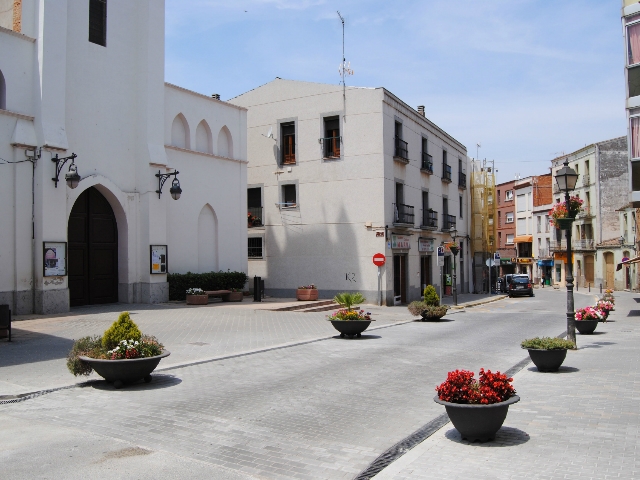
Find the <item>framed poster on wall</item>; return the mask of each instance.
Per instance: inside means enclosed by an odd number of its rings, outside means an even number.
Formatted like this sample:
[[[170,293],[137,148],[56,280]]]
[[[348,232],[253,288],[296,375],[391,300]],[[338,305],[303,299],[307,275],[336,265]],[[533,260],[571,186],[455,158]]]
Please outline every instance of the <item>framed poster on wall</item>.
[[[163,274],[167,273],[167,245],[150,245],[150,274]]]
[[[58,276],[67,276],[67,257],[66,253],[67,249],[67,242],[43,242],[43,277]]]

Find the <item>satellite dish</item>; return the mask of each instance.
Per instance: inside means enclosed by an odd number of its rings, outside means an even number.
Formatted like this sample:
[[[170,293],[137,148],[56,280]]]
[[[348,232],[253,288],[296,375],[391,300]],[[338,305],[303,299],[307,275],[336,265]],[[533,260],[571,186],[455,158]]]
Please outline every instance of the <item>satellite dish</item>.
[[[270,127],[267,134],[263,134],[261,135],[267,137],[265,138],[269,138],[273,139],[274,138],[273,135],[272,127]]]

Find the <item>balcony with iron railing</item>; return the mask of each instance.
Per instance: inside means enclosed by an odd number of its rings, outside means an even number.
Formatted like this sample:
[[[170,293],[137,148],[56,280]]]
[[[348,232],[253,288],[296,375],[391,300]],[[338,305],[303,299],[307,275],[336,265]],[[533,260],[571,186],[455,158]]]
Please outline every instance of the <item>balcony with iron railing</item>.
[[[321,138],[321,142],[323,146],[323,158],[340,158],[340,154],[341,136],[336,136],[332,137]]]
[[[264,226],[262,218],[263,216],[263,207],[248,207],[248,228],[260,227]]]
[[[450,183],[451,181],[452,183],[452,170],[451,166],[446,163],[443,163],[443,170],[442,181]]]
[[[553,255],[550,249],[545,248],[541,248],[539,249],[538,250],[538,258],[541,259],[547,259],[552,257]]]
[[[397,136],[393,138],[395,139],[394,149],[394,160],[396,160],[405,163],[409,163],[408,154],[408,143]]]
[[[414,207],[409,205],[393,203],[394,217],[394,224],[399,225],[414,225]]]
[[[576,239],[572,241],[572,243],[573,249],[577,251],[591,250],[595,250],[595,244],[594,239]]]
[[[590,218],[594,216],[591,210],[590,205],[583,205],[581,212],[578,213],[576,217],[579,219],[582,218]]]
[[[566,239],[562,239],[561,241],[556,240],[552,240],[550,243],[550,249],[552,252],[557,251],[566,251],[567,247]]]
[[[437,212],[430,210],[423,210],[421,228],[433,230],[437,229],[438,225],[438,219]]]
[[[449,231],[452,227],[456,228],[456,217],[453,215],[443,214],[443,222],[442,231]]]
[[[458,184],[459,188],[466,189],[466,185],[467,177],[465,173],[459,172]]]
[[[432,174],[433,172],[433,163],[432,156],[424,152],[423,151],[422,156],[421,170],[426,173]]]

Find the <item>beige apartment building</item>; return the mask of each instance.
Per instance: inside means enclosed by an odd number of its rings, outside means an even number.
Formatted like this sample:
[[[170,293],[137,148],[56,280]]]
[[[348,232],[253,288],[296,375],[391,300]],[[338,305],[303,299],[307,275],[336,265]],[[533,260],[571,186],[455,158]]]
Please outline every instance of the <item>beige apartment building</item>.
[[[360,291],[372,303],[377,301],[378,269],[372,262],[373,254],[384,253],[387,263],[380,269],[382,302],[387,305],[418,300],[425,285],[432,284],[450,294],[454,260],[450,252],[445,253],[442,267],[438,266],[437,249],[451,241],[450,230],[455,228],[461,249],[455,259],[458,292],[469,291],[471,258],[469,252],[467,165],[467,148],[426,117],[424,107],[413,108],[384,88],[361,88],[277,79],[230,100],[230,102],[248,109],[248,237],[249,275],[264,277],[267,295],[293,297],[296,287],[312,283],[318,286],[320,298],[330,298],[340,291]]]

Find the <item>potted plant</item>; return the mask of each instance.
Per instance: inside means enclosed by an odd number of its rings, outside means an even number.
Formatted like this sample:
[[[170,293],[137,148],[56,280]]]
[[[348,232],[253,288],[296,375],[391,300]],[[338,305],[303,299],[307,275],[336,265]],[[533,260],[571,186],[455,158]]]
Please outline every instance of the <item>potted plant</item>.
[[[317,287],[313,284],[302,286],[297,288],[296,295],[297,300],[309,301],[310,300],[318,300],[318,292]]]
[[[602,300],[605,300],[610,302],[613,304],[615,304],[615,299],[613,294],[613,290],[609,289],[606,289],[604,294],[602,298]]]
[[[536,337],[531,339],[527,339],[521,342],[521,348],[527,349],[531,359],[540,372],[554,372],[558,370],[564,361],[566,357],[567,350],[576,348],[573,342],[559,338],[544,337],[542,338]]]
[[[243,293],[242,289],[236,288],[230,288],[231,292],[229,295],[229,301],[234,302],[239,302],[243,301],[244,294]]]
[[[262,226],[262,222],[261,218],[255,215],[254,215],[250,212],[248,212],[248,227],[258,227]]]
[[[423,301],[414,301],[409,304],[408,309],[413,316],[421,316],[423,321],[431,321],[438,320],[444,316],[445,316],[449,306],[444,305],[440,305],[440,299],[436,292],[435,288],[431,285],[428,285],[423,292]]]
[[[454,256],[455,256],[458,254],[459,250],[459,245],[455,242],[449,244],[449,249]]]
[[[600,310],[603,316],[603,322],[606,322],[610,313],[610,312],[614,310],[614,305],[611,301],[607,300],[599,300],[596,305],[596,308]]]
[[[556,203],[549,212],[549,216],[551,217],[551,224],[561,229],[566,229],[571,228],[571,224],[574,220],[577,214],[582,211],[583,200],[576,196],[570,197],[569,204],[565,201]]]
[[[209,298],[205,291],[200,288],[190,288],[186,290],[186,301],[187,305],[204,305],[208,304]]]
[[[603,320],[603,315],[601,311],[595,307],[589,306],[575,311],[576,329],[582,334],[590,334],[594,332],[599,322]]]
[[[343,308],[335,312],[327,317],[331,322],[335,329],[340,332],[340,337],[344,338],[345,336],[354,337],[361,337],[361,333],[366,330],[372,321],[370,312],[354,309],[353,306],[364,302],[365,298],[359,293],[353,293],[345,292],[339,294],[334,297],[334,302],[340,304]]]
[[[493,440],[497,432],[504,422],[510,405],[520,400],[510,382],[514,380],[499,372],[493,373],[489,370],[480,369],[479,381],[474,378],[474,372],[462,370],[457,370],[448,373],[447,380],[436,388],[437,394],[434,398],[434,402],[444,405],[449,418],[464,440],[472,441],[484,441]]]
[[[120,388],[125,385],[142,380],[148,383],[152,380],[151,374],[161,360],[170,354],[154,336],[143,335],[135,323],[131,320],[128,312],[122,312],[118,318],[102,336],[88,336],[75,341],[67,359],[67,366],[72,375],[88,375],[94,370],[108,382],[113,383],[115,388]]]

